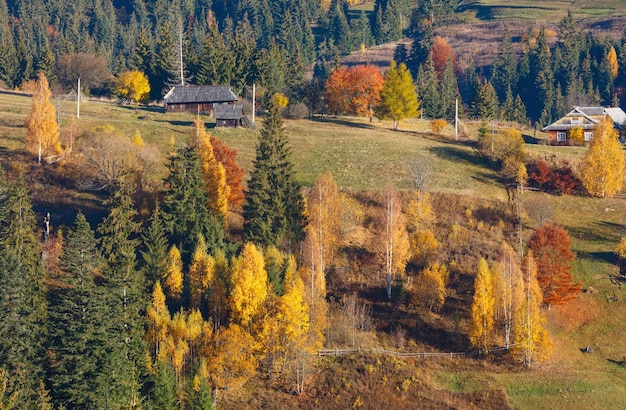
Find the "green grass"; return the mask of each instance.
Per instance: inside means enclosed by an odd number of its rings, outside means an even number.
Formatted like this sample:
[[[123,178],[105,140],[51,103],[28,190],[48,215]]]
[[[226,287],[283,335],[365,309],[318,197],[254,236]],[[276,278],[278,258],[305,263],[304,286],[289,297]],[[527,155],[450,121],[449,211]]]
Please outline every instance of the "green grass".
[[[612,252],[620,237],[626,235],[623,198],[601,199],[577,196],[554,196],[527,191],[522,199],[527,209],[534,200],[544,198],[553,211],[552,220],[566,228],[572,238],[572,249],[578,254],[573,273],[588,291],[569,310],[582,317],[569,318],[559,306],[550,310],[550,330],[554,343],[554,352],[549,362],[528,370],[491,366],[459,369],[433,370],[433,377],[439,385],[452,392],[466,393],[484,389],[505,388],[513,405],[523,409],[546,408],[623,408],[626,404],[626,369],[616,364],[626,353],[626,283],[608,280],[618,272]],[[392,185],[403,190],[412,186],[407,164],[420,158],[428,160],[433,168],[431,191],[463,194],[472,197],[506,201],[506,193],[493,170],[489,168],[470,141],[455,142],[449,126],[444,139],[430,135],[428,121],[414,120],[401,122],[399,131],[391,131],[391,123],[363,119],[327,117],[313,120],[285,120],[285,131],[289,138],[296,177],[305,185],[311,185],[319,173],[331,171],[341,188],[376,190]],[[83,102],[78,126],[85,132],[99,125],[111,124],[130,136],[139,131],[147,144],[158,146],[164,162],[172,137],[178,145],[187,139],[195,115],[163,113],[160,109],[123,107],[97,102]],[[0,160],[10,159],[14,151],[23,149],[26,130],[23,124],[30,110],[31,98],[0,95]],[[254,157],[258,130],[210,128],[213,134],[238,151],[240,164],[249,171]],[[528,144],[527,150],[535,154],[555,155],[559,157],[580,158],[586,149]],[[75,104],[67,102],[58,105],[63,126],[75,113]],[[527,238],[538,224],[528,213],[524,218],[524,231]],[[583,354],[579,349],[589,345],[595,348],[594,354]],[[471,134],[477,133],[471,124]]]
[[[591,18],[624,16],[626,8],[626,0],[600,0],[596,1],[588,0],[560,1],[522,0],[471,0],[462,2],[457,11],[473,14],[480,20],[526,20],[556,22],[565,16],[569,9],[572,13],[573,17],[578,20]]]

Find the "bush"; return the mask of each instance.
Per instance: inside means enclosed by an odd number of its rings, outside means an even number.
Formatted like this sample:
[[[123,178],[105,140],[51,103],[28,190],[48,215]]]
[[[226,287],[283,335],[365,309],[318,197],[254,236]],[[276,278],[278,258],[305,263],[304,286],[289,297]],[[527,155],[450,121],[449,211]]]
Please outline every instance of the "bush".
[[[288,116],[289,118],[300,119],[307,118],[309,115],[309,110],[307,106],[303,103],[301,102],[297,102],[289,107],[288,112]]]
[[[441,133],[446,127],[448,125],[446,120],[442,119],[435,119],[431,121],[430,126],[432,131],[437,134]]]
[[[565,165],[559,169],[552,172],[552,179],[550,183],[551,188],[553,189],[555,193],[563,195],[570,195],[579,183],[579,181],[573,174],[572,169]]]

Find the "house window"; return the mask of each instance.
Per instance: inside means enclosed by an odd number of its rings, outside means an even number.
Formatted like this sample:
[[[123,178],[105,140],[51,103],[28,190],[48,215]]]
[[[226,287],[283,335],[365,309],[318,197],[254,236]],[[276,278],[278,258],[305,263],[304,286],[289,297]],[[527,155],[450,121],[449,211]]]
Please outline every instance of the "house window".
[[[567,133],[565,132],[557,132],[556,134],[556,138],[557,142],[562,142],[566,141],[566,137]]]
[[[579,118],[573,118],[572,117],[571,122],[572,125],[576,125],[580,124],[580,122]]]
[[[589,131],[585,131],[584,134],[584,141],[591,141],[591,140],[593,136],[593,132]]]

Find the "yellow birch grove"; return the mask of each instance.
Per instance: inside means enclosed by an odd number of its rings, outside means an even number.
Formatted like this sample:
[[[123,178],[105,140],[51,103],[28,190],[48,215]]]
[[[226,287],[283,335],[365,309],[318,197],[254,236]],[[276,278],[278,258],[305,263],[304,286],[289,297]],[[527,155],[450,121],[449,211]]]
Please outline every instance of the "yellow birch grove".
[[[239,257],[233,260],[232,264],[232,288],[230,298],[231,316],[232,322],[240,324],[243,328],[248,328],[253,318],[260,310],[268,295],[268,277],[265,269],[263,253],[252,243],[247,243]]]
[[[198,117],[194,123],[194,128],[190,137],[191,145],[197,145],[198,153],[202,162],[202,169],[206,190],[209,196],[209,207],[215,214],[226,216],[228,209],[228,198],[230,193],[230,189],[226,182],[226,171],[224,167],[220,162],[216,160],[211,142],[211,137],[206,130],[202,121]]]
[[[387,283],[387,297],[391,298],[392,283],[394,275],[403,275],[410,255],[409,251],[410,246],[400,199],[393,188],[388,188],[385,193],[382,214],[382,223],[383,227],[382,238],[384,242],[384,254],[383,258]]]
[[[325,277],[327,265],[332,260],[341,239],[341,223],[342,213],[338,188],[331,173],[329,172],[318,177],[314,186],[310,192],[307,199],[308,211],[307,242],[310,258],[311,274],[315,276],[310,282],[311,286],[319,288],[318,292],[325,293]]]
[[[181,296],[183,288],[183,265],[179,249],[173,244],[168,254],[167,267],[163,281],[169,297],[178,300]]]
[[[38,161],[41,162],[42,155],[47,154],[50,150],[54,149],[57,154],[61,151],[59,141],[60,131],[56,119],[56,111],[54,106],[50,101],[51,92],[49,88],[48,80],[43,72],[39,72],[36,84],[36,89],[33,95],[32,106],[32,111],[26,123],[27,128],[26,147],[29,152],[38,153]]]
[[[499,263],[493,268],[494,284],[493,283],[496,308],[495,309],[496,321],[502,328],[504,332],[504,344],[507,349],[510,347],[512,334],[513,322],[523,296],[523,288],[522,275],[519,258],[514,250],[507,243],[503,243],[501,250],[502,254]]]
[[[587,191],[593,196],[602,197],[611,197],[621,190],[623,182],[624,166],[624,155],[623,150],[618,140],[618,134],[613,125],[613,121],[607,116],[594,128],[593,137],[587,153],[583,161],[581,173],[581,179]]]
[[[471,317],[469,338],[472,345],[484,352],[488,352],[492,344],[492,334],[494,323],[495,301],[493,293],[493,275],[486,260],[482,257],[479,262],[478,269],[474,284],[474,296],[471,311]]]
[[[149,328],[147,336],[147,340],[151,345],[151,352],[154,357],[158,357],[161,350],[161,346],[165,344],[167,339],[167,331],[171,318],[167,307],[165,303],[165,297],[159,280],[157,281],[154,286],[152,297],[152,302],[148,307],[146,313],[149,324]]]
[[[552,343],[549,337],[546,327],[546,319],[541,310],[541,306],[543,295],[537,280],[537,267],[531,251],[526,255],[523,265],[524,287],[524,294],[522,302],[517,311],[514,324],[515,339],[514,354],[525,366],[530,367],[532,363],[543,361],[550,355],[552,348]]]
[[[116,82],[114,92],[118,95],[130,99],[135,103],[142,102],[146,102],[149,97],[150,89],[150,85],[148,79],[144,73],[136,70],[126,71],[119,74]]]

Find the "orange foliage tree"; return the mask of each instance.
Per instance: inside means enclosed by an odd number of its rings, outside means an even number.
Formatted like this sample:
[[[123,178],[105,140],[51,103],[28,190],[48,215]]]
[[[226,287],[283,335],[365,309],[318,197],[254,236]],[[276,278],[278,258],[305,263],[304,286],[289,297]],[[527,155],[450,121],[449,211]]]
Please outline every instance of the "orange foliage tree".
[[[226,172],[226,182],[230,189],[228,200],[228,206],[231,211],[240,208],[243,203],[244,197],[244,187],[243,185],[244,169],[237,164],[237,150],[229,147],[220,140],[212,136],[211,135],[210,139],[215,159],[223,166]]]
[[[436,72],[440,78],[441,78],[447,62],[452,61],[456,69],[456,62],[454,53],[451,47],[448,43],[443,37],[439,36],[435,36],[433,42],[431,49],[431,53]]]
[[[537,265],[538,274],[537,278],[543,293],[543,303],[548,305],[560,304],[573,299],[581,292],[581,283],[574,283],[571,269],[575,255],[570,249],[570,238],[566,231],[562,228],[552,224],[546,223],[536,230],[530,240],[528,246],[533,251]]]
[[[374,108],[380,100],[380,94],[382,90],[384,81],[381,73],[376,67],[369,65],[362,65],[351,68],[345,67],[340,67],[331,74],[326,83],[325,88],[325,95],[329,110],[334,113],[338,114],[342,113],[368,117],[372,118],[374,114]]]

